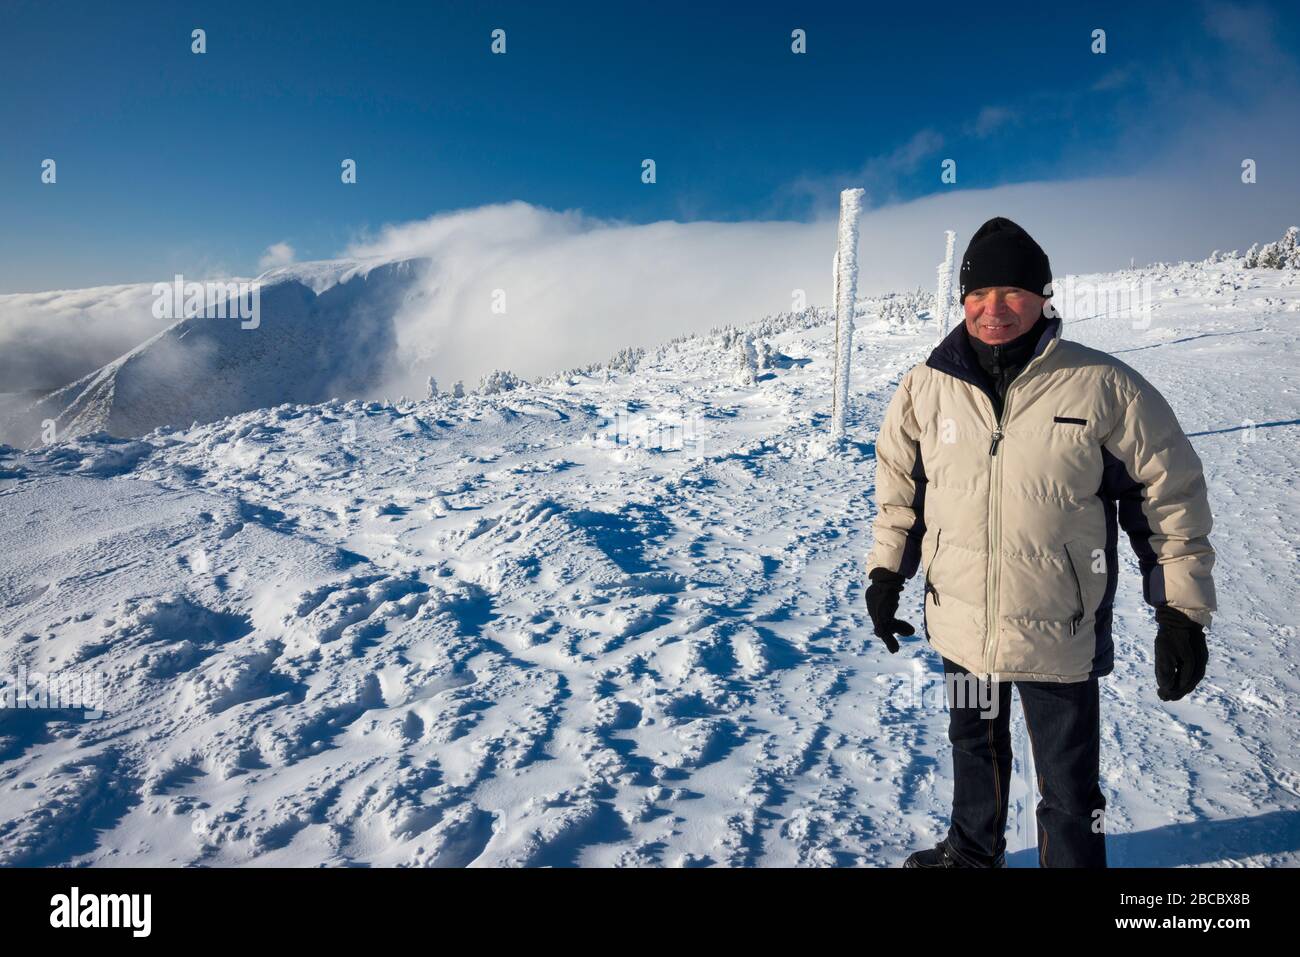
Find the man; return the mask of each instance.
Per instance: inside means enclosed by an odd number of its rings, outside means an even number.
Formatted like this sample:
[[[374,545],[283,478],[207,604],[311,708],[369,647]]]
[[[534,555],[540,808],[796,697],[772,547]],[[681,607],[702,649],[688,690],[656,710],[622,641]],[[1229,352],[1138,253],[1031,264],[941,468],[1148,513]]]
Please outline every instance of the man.
[[[875,631],[892,654],[914,627],[895,618],[903,582],[923,567],[925,637],[942,658],[947,682],[954,777],[953,811],[948,835],[934,848],[911,855],[907,867],[999,867],[1004,863],[1010,764],[1010,681],[1020,693],[1038,774],[1039,861],[1042,866],[1105,866],[1104,799],[1099,784],[1098,679],[1113,671],[1112,615],[1118,568],[1117,525],[1126,531],[1141,568],[1144,600],[1156,609],[1155,669],[1159,698],[1178,701],[1204,677],[1207,655],[1204,633],[1217,606],[1212,578],[1211,517],[1201,463],[1162,395],[1133,369],[1108,354],[1060,338],[1061,319],[1050,305],[1051,270],[1045,252],[1019,225],[1000,217],[987,221],[972,237],[961,264],[960,293],[966,320],[903,377],[886,413],[876,445],[876,513],[866,598]],[[972,682],[987,692],[963,702],[953,689]]]

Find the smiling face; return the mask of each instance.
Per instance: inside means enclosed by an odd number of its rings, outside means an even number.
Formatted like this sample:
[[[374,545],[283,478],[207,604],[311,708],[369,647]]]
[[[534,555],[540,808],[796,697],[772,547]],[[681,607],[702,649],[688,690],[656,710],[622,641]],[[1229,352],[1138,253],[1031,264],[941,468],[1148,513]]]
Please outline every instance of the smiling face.
[[[1029,330],[1042,314],[1042,307],[1047,298],[1022,288],[1005,286],[985,288],[969,291],[963,301],[967,331],[970,335],[989,345],[997,345],[1011,341]]]

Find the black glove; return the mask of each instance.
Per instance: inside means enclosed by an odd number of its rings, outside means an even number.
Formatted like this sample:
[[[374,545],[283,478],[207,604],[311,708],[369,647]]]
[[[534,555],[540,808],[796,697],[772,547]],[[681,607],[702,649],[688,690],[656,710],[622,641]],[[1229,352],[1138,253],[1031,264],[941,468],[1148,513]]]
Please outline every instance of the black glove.
[[[1159,626],[1155,644],[1155,668],[1159,699],[1164,700],[1179,700],[1192,691],[1205,674],[1208,656],[1203,626],[1167,604],[1158,605],[1155,615]]]
[[[883,640],[890,653],[897,653],[899,646],[894,634],[907,636],[914,634],[915,630],[909,623],[895,618],[905,578],[897,573],[879,567],[872,570],[869,575],[871,583],[867,588],[865,595],[869,613],[873,623],[875,634]]]

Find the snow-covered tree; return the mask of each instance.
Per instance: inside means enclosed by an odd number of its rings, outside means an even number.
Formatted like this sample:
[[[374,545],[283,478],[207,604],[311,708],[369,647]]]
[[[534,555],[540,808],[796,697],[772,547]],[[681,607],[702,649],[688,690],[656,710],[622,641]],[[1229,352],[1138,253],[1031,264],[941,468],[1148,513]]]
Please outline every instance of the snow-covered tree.
[[[628,347],[621,350],[610,359],[606,366],[612,371],[621,371],[627,373],[634,372],[645,354],[645,350],[641,348]]]
[[[742,333],[734,337],[733,352],[736,358],[736,370],[734,376],[735,383],[744,386],[751,386],[755,384],[757,379],[757,355],[753,341],[752,336],[747,333]]]
[[[477,392],[482,395],[490,395],[513,390],[525,384],[524,382],[508,370],[494,370],[481,379]]]
[[[455,398],[463,398],[465,395],[463,381],[457,380],[454,384],[452,390],[452,396]]]
[[[435,377],[429,376],[427,380],[427,398],[432,399],[438,395],[438,386]]]
[[[1259,249],[1257,266],[1261,268],[1286,269],[1293,269],[1300,268],[1300,247],[1297,242],[1300,229],[1296,226],[1290,226],[1279,241],[1267,244]]]
[[[893,333],[912,334],[920,330],[920,313],[927,310],[933,306],[933,298],[919,289],[913,292],[888,295],[879,300],[877,316],[884,322],[889,332]]]

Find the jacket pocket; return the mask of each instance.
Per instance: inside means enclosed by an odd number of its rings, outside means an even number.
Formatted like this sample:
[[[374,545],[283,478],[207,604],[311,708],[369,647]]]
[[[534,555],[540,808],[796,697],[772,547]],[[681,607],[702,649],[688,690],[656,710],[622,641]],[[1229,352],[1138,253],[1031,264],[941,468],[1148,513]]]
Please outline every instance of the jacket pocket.
[[[1076,633],[1078,626],[1086,614],[1086,610],[1081,582],[1074,560],[1067,543],[1063,548],[1073,584],[1075,596],[1077,612],[1070,622],[1070,630],[1072,635]]]
[[[926,576],[924,590],[926,597],[932,595],[936,605],[941,604],[939,595],[931,580],[933,566],[939,552],[942,529],[936,529],[936,541],[935,548],[931,555],[929,560],[926,565]]]

